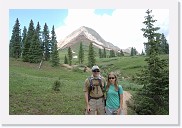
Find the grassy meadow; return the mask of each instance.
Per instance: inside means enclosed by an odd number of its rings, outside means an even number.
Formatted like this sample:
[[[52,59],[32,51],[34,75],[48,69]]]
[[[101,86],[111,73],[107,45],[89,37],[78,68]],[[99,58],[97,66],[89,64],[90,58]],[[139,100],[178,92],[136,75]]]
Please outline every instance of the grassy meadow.
[[[34,64],[23,62],[20,60],[16,60],[10,57],[9,66],[9,114],[12,115],[84,115],[85,103],[84,98],[83,87],[85,79],[89,77],[92,74],[88,72],[83,72],[79,66],[73,69],[68,69],[60,65],[59,67],[51,67],[49,62],[43,62],[42,68],[38,70],[39,64]],[[139,85],[127,80],[122,80],[122,77],[130,77],[136,74],[146,63],[144,60],[146,58],[143,56],[128,57],[104,58],[100,59],[96,58],[98,64],[101,69],[101,73],[103,76],[107,76],[107,72],[114,71],[119,73],[119,84],[123,85],[123,90],[131,92],[131,94],[135,94],[133,93],[143,86]],[[60,91],[54,91],[52,88],[54,82],[60,79],[61,84]],[[77,59],[72,61],[76,63]],[[167,56],[161,56],[166,58]],[[63,59],[64,55],[61,56]]]

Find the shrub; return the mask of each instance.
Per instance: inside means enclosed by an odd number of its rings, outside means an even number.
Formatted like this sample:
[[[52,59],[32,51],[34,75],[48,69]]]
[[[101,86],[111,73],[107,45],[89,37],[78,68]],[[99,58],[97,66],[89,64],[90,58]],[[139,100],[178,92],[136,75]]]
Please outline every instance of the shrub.
[[[60,86],[61,84],[59,80],[56,80],[53,85],[52,89],[55,91],[60,91]]]

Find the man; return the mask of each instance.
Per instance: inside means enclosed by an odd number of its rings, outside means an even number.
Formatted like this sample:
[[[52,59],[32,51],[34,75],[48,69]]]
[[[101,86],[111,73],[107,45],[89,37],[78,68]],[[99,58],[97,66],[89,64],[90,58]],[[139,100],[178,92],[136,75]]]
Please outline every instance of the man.
[[[98,66],[96,65],[92,67],[92,73],[91,77],[87,78],[85,81],[84,87],[83,90],[85,94],[86,108],[86,114],[89,115],[93,115],[97,114],[100,115],[104,115],[105,113],[105,109],[104,92],[106,84],[106,82],[105,78],[100,75],[100,70]]]

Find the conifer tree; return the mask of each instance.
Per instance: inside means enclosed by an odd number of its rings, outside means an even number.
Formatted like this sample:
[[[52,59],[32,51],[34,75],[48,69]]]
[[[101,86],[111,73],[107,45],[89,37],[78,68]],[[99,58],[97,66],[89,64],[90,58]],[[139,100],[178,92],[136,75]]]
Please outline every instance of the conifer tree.
[[[64,64],[68,64],[68,60],[66,55],[65,54],[64,63]]]
[[[52,45],[51,50],[51,58],[52,66],[58,66],[59,64],[59,59],[60,61],[59,56],[59,54],[57,48],[57,44],[56,35],[54,30],[54,26],[52,27],[51,36],[51,47]]]
[[[95,59],[95,52],[94,51],[92,41],[89,46],[88,57],[88,66],[91,67],[95,64],[96,60]]]
[[[12,32],[11,40],[10,41],[10,56],[17,59],[18,58],[20,58],[21,52],[21,33],[20,24],[18,18],[17,18],[14,26]]]
[[[49,30],[47,24],[45,23],[42,35],[43,41],[43,47],[44,57],[47,62],[50,58],[50,43],[49,34]]]
[[[29,52],[31,43],[33,39],[32,37],[34,36],[35,32],[34,24],[32,20],[31,19],[29,26],[27,34],[24,45],[22,56],[22,60],[25,62],[29,62],[29,57],[30,53]]]
[[[121,48],[120,52],[120,56],[124,56],[123,50]]]
[[[115,53],[114,50],[110,50],[110,57],[115,57]]]
[[[134,48],[132,46],[131,51],[131,52],[130,56],[134,56]]]
[[[169,46],[166,39],[164,34],[162,32],[161,37],[160,41],[161,39],[161,44],[160,44],[162,51],[163,54],[169,54]]]
[[[26,26],[24,26],[22,36],[21,46],[22,52],[24,47],[26,37],[27,35],[27,30]]]
[[[106,49],[104,47],[103,58],[106,58]]]
[[[102,58],[102,52],[100,48],[99,51],[99,58]]]
[[[159,58],[159,50],[157,46],[158,46],[159,41],[157,40],[156,39],[158,27],[154,27],[154,22],[155,24],[156,20],[153,20],[153,16],[151,16],[152,10],[147,10],[147,16],[145,17],[145,21],[143,22],[146,26],[146,28],[142,28],[143,33],[144,32],[143,36],[148,39],[148,42],[146,42],[147,47],[148,45],[148,50],[147,52],[148,56],[145,61],[147,62],[147,66],[142,70],[140,74],[138,74],[138,83],[142,84],[143,88],[137,93],[137,96],[133,97],[134,104],[133,102],[133,108],[136,113],[140,115],[156,115],[169,114],[169,71],[168,66],[169,68],[168,62],[169,64],[168,60],[163,60]]]
[[[72,65],[72,56],[73,58],[71,47],[69,47],[68,50],[68,59],[69,65]]]
[[[35,31],[34,35],[33,35],[30,47],[29,52],[29,62],[32,63],[39,63],[41,61],[42,57],[42,52],[41,45],[40,44],[38,35],[36,31]]]
[[[141,55],[145,55],[143,51],[143,49]]]
[[[83,45],[81,41],[80,46],[79,53],[78,60],[80,64],[82,64],[84,60],[84,54]]]

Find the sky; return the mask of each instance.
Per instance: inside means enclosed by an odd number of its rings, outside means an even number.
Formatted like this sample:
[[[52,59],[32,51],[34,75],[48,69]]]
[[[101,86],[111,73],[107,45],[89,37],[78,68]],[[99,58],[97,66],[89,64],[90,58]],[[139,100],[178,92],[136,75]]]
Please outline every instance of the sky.
[[[16,20],[18,18],[20,23],[20,27],[22,31],[24,26],[28,29],[29,24],[31,19],[32,19],[34,23],[34,27],[36,27],[38,21],[41,26],[42,31],[45,23],[48,25],[50,31],[52,30],[52,26],[54,25],[57,38],[58,42],[62,40],[72,32],[82,26],[85,26],[93,29],[98,32],[101,37],[108,42],[109,42],[122,49],[125,49],[129,47],[135,47],[140,54],[144,48],[143,42],[146,42],[146,38],[143,37],[143,32],[140,30],[146,26],[142,23],[145,19],[147,9],[59,9],[61,10],[51,9],[9,9],[9,36],[11,39],[12,30]],[[169,9],[152,9],[152,14],[154,19],[158,21],[153,25],[161,29],[157,32],[164,33],[167,40],[169,40]]]

